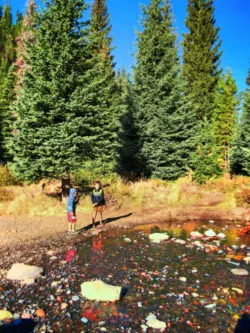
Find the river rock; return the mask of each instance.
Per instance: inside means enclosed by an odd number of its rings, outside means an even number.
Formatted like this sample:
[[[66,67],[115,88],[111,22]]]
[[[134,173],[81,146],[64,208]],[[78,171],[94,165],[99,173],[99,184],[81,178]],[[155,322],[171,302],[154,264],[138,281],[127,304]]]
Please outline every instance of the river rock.
[[[100,280],[96,280],[96,281],[85,282],[81,284],[81,286],[82,296],[90,300],[105,301],[109,301],[111,302],[120,300],[121,295],[122,287],[118,286],[109,285]]]
[[[124,242],[129,243],[131,243],[133,241],[129,238],[124,238]]]
[[[13,316],[12,315],[9,311],[5,310],[0,310],[0,321],[3,321],[7,319],[12,319]]]
[[[177,239],[176,238],[175,243],[182,245],[185,245],[186,243],[186,241],[185,240]]]
[[[210,229],[206,231],[205,234],[206,237],[215,237],[216,235],[216,233],[211,229]]]
[[[243,260],[248,264],[250,264],[250,256],[246,256],[248,257],[244,257]]]
[[[157,244],[161,243],[161,242],[169,239],[169,236],[167,234],[161,233],[152,233],[154,234],[150,234],[149,237],[150,241],[153,243]]]
[[[35,279],[39,278],[40,277],[43,270],[42,268],[36,266],[32,266],[26,265],[22,263],[14,263],[11,268],[8,272],[7,275],[7,279],[12,280],[16,280],[26,282],[29,284],[30,284],[35,281]]]
[[[192,231],[194,232],[190,232],[192,233],[190,234],[192,239],[198,239],[203,237],[203,233],[202,235],[201,233],[197,231]]]
[[[232,290],[234,291],[239,295],[244,295],[244,291],[243,290],[239,288],[233,287]]]
[[[158,320],[154,314],[150,314],[146,319],[147,323],[147,326],[151,328],[156,329],[164,330],[166,327],[166,323],[162,321]]]
[[[223,233],[219,233],[218,235],[217,233],[217,237],[220,239],[225,239],[226,237],[227,236]]]
[[[244,269],[231,269],[231,272],[235,275],[241,276],[245,276],[249,275],[248,271]]]

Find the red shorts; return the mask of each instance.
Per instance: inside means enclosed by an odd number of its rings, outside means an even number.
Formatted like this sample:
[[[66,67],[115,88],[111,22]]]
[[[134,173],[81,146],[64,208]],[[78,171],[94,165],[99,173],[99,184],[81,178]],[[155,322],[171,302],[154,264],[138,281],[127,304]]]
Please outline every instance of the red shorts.
[[[72,213],[74,212],[67,212],[67,219],[69,223],[76,223],[77,221],[76,216]]]

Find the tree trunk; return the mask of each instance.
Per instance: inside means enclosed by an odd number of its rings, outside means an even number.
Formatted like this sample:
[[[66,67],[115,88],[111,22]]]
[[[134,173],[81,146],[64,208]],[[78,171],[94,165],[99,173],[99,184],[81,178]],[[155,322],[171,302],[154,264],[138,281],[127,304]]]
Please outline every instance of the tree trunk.
[[[62,202],[66,203],[67,200],[69,195],[70,186],[71,186],[70,182],[70,178],[62,178]]]

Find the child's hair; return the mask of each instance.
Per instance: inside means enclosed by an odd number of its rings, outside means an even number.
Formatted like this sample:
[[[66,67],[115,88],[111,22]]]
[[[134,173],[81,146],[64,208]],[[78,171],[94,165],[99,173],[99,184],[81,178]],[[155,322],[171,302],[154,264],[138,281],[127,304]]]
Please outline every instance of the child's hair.
[[[102,183],[100,181],[96,181],[95,180],[94,185],[100,185],[98,186],[102,187]]]

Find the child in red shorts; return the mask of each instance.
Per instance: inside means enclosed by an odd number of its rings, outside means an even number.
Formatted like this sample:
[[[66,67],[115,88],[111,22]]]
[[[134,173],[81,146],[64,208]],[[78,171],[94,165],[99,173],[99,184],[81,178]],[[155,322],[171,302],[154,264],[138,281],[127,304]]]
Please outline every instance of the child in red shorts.
[[[75,188],[71,188],[68,200],[67,211],[68,229],[68,233],[75,233],[76,224],[77,220],[76,215],[76,206],[79,201],[79,197],[76,189]]]

